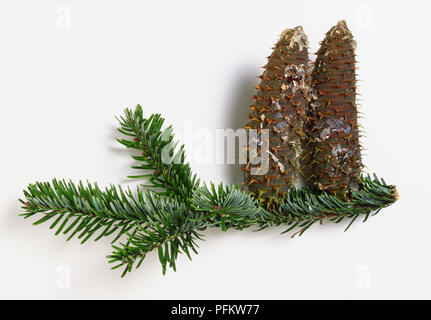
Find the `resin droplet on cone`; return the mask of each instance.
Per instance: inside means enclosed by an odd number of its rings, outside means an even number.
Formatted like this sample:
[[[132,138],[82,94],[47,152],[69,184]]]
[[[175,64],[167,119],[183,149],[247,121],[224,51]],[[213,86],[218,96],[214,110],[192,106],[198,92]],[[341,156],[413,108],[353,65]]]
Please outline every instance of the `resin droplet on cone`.
[[[303,156],[304,143],[304,133],[303,128],[306,109],[309,102],[310,80],[308,76],[308,40],[301,27],[284,30],[272,53],[268,58],[268,61],[254,97],[255,103],[250,107],[249,120],[246,128],[257,130],[258,150],[258,157],[265,151],[269,156],[269,169],[264,175],[251,174],[252,163],[245,166],[245,183],[249,190],[253,194],[270,209],[282,199],[289,188],[302,185],[300,161]],[[262,150],[262,132],[265,128],[269,133],[269,150]]]
[[[310,104],[308,112],[309,122],[307,126],[310,141],[308,151],[310,166],[308,181],[319,189],[345,198],[351,190],[357,190],[362,167],[357,118],[356,91],[355,56],[354,52],[356,44],[350,31],[347,26],[345,21],[340,21],[337,25],[330,29],[318,50],[314,69],[312,73],[313,87],[313,100]]]

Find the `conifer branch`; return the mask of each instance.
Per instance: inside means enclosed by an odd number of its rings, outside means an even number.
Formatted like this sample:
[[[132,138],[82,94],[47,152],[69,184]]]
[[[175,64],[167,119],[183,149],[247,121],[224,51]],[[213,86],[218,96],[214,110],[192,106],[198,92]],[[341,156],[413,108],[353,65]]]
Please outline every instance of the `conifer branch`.
[[[177,210],[165,215],[162,223],[156,222],[144,228],[140,226],[135,234],[130,234],[127,243],[121,243],[120,246],[113,246],[114,250],[111,255],[108,255],[109,263],[118,263],[111,269],[114,269],[125,266],[122,276],[131,271],[136,261],[137,263],[136,268],[139,268],[145,257],[152,251],[157,250],[163,273],[165,274],[168,266],[172,268],[176,272],[176,260],[179,253],[184,253],[191,260],[191,252],[198,254],[196,240],[203,240],[202,235],[198,232],[206,229],[205,222],[201,219],[193,220],[189,219],[188,214],[181,210]]]
[[[145,171],[145,173],[133,176],[129,176],[129,178],[147,178],[150,184],[143,187],[158,191],[159,194],[174,197],[187,203],[193,191],[199,184],[199,180],[192,172],[189,164],[185,162],[184,144],[177,149],[177,144],[174,140],[171,125],[162,131],[164,120],[159,114],[153,114],[147,119],[143,117],[142,107],[139,104],[133,112],[130,108],[125,110],[125,116],[118,119],[120,124],[119,132],[130,138],[126,139],[118,139],[118,141],[126,147],[137,150],[142,154],[139,156],[132,156],[133,159],[142,162],[142,164],[131,168]]]
[[[95,240],[99,240],[101,237],[116,234],[113,242],[127,232],[132,232],[137,225],[146,223],[149,213],[142,203],[144,195],[138,192],[139,200],[135,200],[130,190],[125,191],[120,187],[111,186],[103,191],[96,184],[92,185],[89,183],[85,186],[81,181],[77,186],[73,183],[55,179],[51,182],[39,182],[29,185],[28,189],[24,191],[25,200],[20,200],[25,211],[22,216],[28,218],[38,214],[43,216],[33,224],[37,225],[55,218],[49,229],[56,229],[55,234],[70,234],[67,241],[77,235],[83,244],[104,227]]]
[[[50,183],[38,183],[31,185],[24,192],[25,200],[20,200],[26,213],[21,215],[28,218],[38,214],[43,216],[33,224],[37,225],[53,219],[50,229],[56,228],[56,235],[70,233],[69,240],[76,235],[84,243],[94,235],[98,234],[96,241],[102,237],[117,233],[112,243],[116,242],[122,235],[127,235],[127,241],[113,246],[115,251],[109,257],[110,263],[115,262],[119,263],[113,269],[126,265],[123,274],[131,270],[136,260],[140,258],[140,264],[147,254],[154,250],[158,250],[161,263],[165,274],[167,265],[175,269],[175,261],[179,253],[184,253],[191,259],[190,252],[197,252],[196,240],[201,239],[199,232],[207,228],[201,215],[189,211],[184,202],[179,202],[172,198],[161,196],[153,192],[143,192],[138,189],[135,196],[129,188],[126,192],[120,187],[111,186],[103,191],[95,184],[85,185],[81,182],[77,185],[71,182],[60,181],[54,180]]]
[[[196,211],[206,211],[213,221],[213,225],[220,225],[224,231],[230,228],[242,230],[251,226],[256,226],[258,231],[273,226],[285,225],[290,226],[283,234],[298,228],[300,235],[315,223],[326,219],[337,224],[345,219],[350,219],[352,224],[360,216],[364,217],[364,222],[372,215],[377,214],[381,209],[390,205],[396,201],[398,197],[395,186],[387,185],[383,179],[378,179],[375,174],[373,178],[364,174],[361,178],[360,190],[352,194],[352,200],[348,201],[341,200],[334,196],[326,193],[316,194],[314,190],[306,188],[299,189],[293,188],[289,190],[277,209],[271,212],[258,205],[257,200],[250,195],[240,190],[238,186],[225,187],[221,185],[217,188],[213,185],[209,188],[205,186],[197,190],[193,196],[192,204]],[[352,225],[349,224],[346,230]]]

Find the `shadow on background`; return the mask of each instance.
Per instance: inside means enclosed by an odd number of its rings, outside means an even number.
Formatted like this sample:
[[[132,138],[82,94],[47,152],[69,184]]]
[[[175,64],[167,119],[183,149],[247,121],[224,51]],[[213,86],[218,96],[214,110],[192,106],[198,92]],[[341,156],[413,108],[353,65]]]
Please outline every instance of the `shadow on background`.
[[[247,122],[248,108],[253,103],[252,97],[255,93],[256,89],[254,87],[258,84],[259,80],[253,68],[249,68],[248,72],[243,70],[238,78],[237,85],[232,88],[230,101],[230,112],[227,113],[226,124],[226,128],[231,128],[234,130],[244,127]],[[236,164],[225,165],[226,175],[229,179],[225,184],[237,184],[243,182],[243,174],[241,170],[243,165],[238,164],[238,146],[236,146],[236,155],[235,160]]]

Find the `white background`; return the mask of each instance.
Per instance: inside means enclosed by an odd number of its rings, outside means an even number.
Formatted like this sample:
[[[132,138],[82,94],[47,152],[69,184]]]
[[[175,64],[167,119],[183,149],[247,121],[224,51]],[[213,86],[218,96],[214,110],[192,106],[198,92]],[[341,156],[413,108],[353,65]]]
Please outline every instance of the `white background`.
[[[333,298],[430,298],[430,245],[431,211],[427,203],[430,197],[430,51],[431,9],[427,1],[217,1],[0,1],[0,100],[1,116],[0,135],[2,143],[0,173],[0,298],[227,298],[262,299]],[[78,240],[65,241],[65,236],[55,237],[48,224],[36,226],[18,216],[22,211],[17,200],[28,183],[59,178],[96,181],[101,185],[131,183],[124,177],[130,174],[131,155],[115,142],[115,115],[121,115],[123,108],[143,104],[146,114],[160,111],[179,132],[190,121],[195,129],[240,128],[244,123],[261,67],[284,28],[302,25],[310,40],[310,51],[315,52],[326,31],[340,19],[346,19],[358,42],[359,88],[362,100],[364,160],[369,172],[374,172],[397,186],[401,197],[399,201],[365,223],[355,223],[347,233],[343,232],[345,225],[315,225],[299,239],[280,234],[281,227],[257,233],[211,230],[205,232],[206,241],[200,243],[200,252],[191,262],[181,255],[178,262],[178,271],[162,276],[157,255],[150,255],[140,269],[121,280],[119,271],[111,271],[105,257],[111,250],[107,239],[80,245]],[[239,182],[240,176],[231,166],[192,163],[193,170],[205,181]]]

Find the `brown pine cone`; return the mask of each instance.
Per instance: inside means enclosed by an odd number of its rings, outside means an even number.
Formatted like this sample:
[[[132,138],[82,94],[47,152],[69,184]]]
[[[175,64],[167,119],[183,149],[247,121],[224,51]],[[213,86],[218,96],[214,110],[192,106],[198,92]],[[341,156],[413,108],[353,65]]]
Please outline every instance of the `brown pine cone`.
[[[344,198],[352,191],[357,189],[362,167],[357,118],[356,91],[355,56],[356,43],[345,21],[341,21],[329,30],[318,51],[314,69],[312,73],[313,89],[313,101],[309,104],[308,116],[310,120],[307,126],[307,134],[310,140],[308,148],[308,154],[311,165],[308,180],[311,184],[319,189]]]
[[[300,161],[303,156],[305,134],[303,130],[306,109],[309,102],[310,82],[309,73],[308,42],[301,26],[293,29],[284,30],[272,53],[268,58],[263,75],[259,77],[261,81],[257,87],[257,92],[254,97],[255,103],[250,106],[249,119],[246,129],[256,129],[258,146],[257,153],[258,157],[267,151],[269,158],[269,167],[266,173],[264,169],[254,174],[250,172],[263,164],[254,165],[249,162],[245,167],[245,183],[249,190],[253,194],[269,209],[278,203],[285,195],[289,188],[301,186],[303,180],[301,174]],[[262,132],[266,129],[269,133],[269,141],[265,141]],[[269,146],[265,150],[263,142],[267,142]]]

